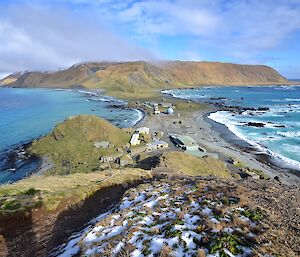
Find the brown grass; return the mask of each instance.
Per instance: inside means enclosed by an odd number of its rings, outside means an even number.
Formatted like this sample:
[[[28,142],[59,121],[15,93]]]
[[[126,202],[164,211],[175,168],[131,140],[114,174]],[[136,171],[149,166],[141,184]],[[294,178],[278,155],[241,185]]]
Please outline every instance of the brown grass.
[[[64,176],[33,176],[15,183],[0,186],[0,201],[10,201],[14,200],[19,202],[22,205],[16,210],[24,210],[24,207],[34,207],[38,203],[46,207],[47,209],[52,210],[56,209],[61,201],[65,199],[72,198],[72,205],[83,200],[93,194],[101,188],[126,183],[130,183],[139,179],[147,179],[152,177],[151,173],[140,169],[124,169],[120,170],[115,170],[103,172],[97,172],[82,174],[77,173]],[[33,195],[26,195],[25,192],[33,188],[38,192]],[[4,212],[0,209],[0,214]]]
[[[205,176],[214,175],[220,177],[228,178],[231,177],[229,171],[223,162],[209,157],[200,158],[183,153],[185,152],[172,151],[170,152],[166,152],[162,155],[161,160],[161,166],[166,168],[172,170],[183,173],[187,175],[194,176],[201,176],[201,175]]]

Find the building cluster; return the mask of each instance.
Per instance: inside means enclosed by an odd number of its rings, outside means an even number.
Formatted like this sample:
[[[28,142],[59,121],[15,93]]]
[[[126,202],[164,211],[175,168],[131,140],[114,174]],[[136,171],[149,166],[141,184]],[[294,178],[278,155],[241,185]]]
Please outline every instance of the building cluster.
[[[154,132],[151,136],[150,133],[150,129],[146,127],[142,127],[137,129],[136,130],[132,135],[130,140],[130,144],[131,146],[135,146],[140,145],[142,140],[140,140],[140,137],[142,137],[145,144],[144,146],[144,150],[148,152],[166,148],[168,148],[168,143],[165,142],[159,139],[163,136],[163,132],[162,131]],[[145,138],[148,138],[148,142],[145,141]]]
[[[153,110],[152,111],[152,113],[157,115],[161,113],[163,113],[171,115],[174,113],[175,105],[174,107],[172,103],[168,103],[163,101],[159,103],[153,102],[145,102],[143,105],[145,108]]]
[[[163,150],[169,147],[168,143],[161,140],[162,135],[163,137],[163,132],[159,131],[152,134],[150,133],[150,129],[147,127],[140,127],[135,130],[132,134],[129,143],[121,149],[122,148],[118,148],[116,153],[107,155],[104,155],[99,158],[99,161],[104,164],[115,163],[121,166],[129,165],[134,163],[134,160],[138,160],[139,155],[143,153],[147,153],[159,150]],[[106,141],[94,142],[94,147],[100,149],[106,149],[114,146],[110,142]]]

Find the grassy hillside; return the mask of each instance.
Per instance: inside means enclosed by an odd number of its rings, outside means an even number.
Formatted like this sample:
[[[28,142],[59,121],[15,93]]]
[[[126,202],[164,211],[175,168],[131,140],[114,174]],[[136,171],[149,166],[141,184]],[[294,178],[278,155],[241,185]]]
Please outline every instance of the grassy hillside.
[[[52,210],[56,209],[61,202],[65,199],[72,197],[70,204],[75,204],[78,202],[82,201],[103,187],[125,183],[130,183],[136,180],[151,178],[151,174],[146,171],[138,169],[125,169],[121,170],[112,170],[108,172],[93,172],[85,174],[76,173],[65,176],[34,176],[17,182],[12,184],[0,185],[0,216],[8,212],[20,210],[26,210],[38,205],[44,205],[47,209]]]
[[[243,84],[251,84],[255,83],[262,84],[266,83],[283,82],[287,81],[281,75],[272,68],[267,66],[261,65],[240,65],[228,63],[210,62],[170,62],[165,65],[167,71],[173,76],[181,83],[190,85],[195,86],[199,84]]]
[[[89,115],[81,115],[73,118],[69,118],[62,123],[58,124],[51,133],[38,141],[34,141],[30,149],[32,153],[41,156],[47,156],[53,161],[56,167],[55,169],[55,173],[62,174],[68,173],[70,168],[72,172],[83,172],[90,171],[99,166],[99,157],[102,155],[112,154],[117,152],[117,148],[122,148],[124,144],[129,143],[130,135],[121,129],[98,117]],[[109,141],[113,146],[106,149],[98,149],[94,147],[94,143],[98,141]]]
[[[75,65],[68,69],[50,73],[48,72],[30,72],[11,75],[0,81],[0,84],[15,87],[58,87],[62,88],[83,87],[94,89],[105,89],[106,93],[117,97],[128,98],[134,98],[143,96],[152,97],[158,89],[169,88],[193,87],[203,85],[221,85],[268,84],[288,83],[288,81],[272,68],[261,65],[240,65],[227,63],[207,62],[186,62],[182,61],[151,63],[141,61],[137,62],[123,62],[111,63],[107,62],[101,63],[90,63]]]
[[[165,152],[161,158],[161,165],[167,169],[179,172],[187,175],[194,176],[205,176],[214,175],[218,177],[229,178],[230,174],[224,163],[218,160],[216,160],[210,157],[198,158],[199,157],[192,156],[182,152]]]

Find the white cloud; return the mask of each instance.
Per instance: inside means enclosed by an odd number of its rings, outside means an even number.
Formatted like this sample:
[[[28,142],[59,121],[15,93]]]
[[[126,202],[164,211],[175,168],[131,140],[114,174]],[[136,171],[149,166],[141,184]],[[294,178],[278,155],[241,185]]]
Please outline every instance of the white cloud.
[[[0,72],[13,69],[46,69],[71,64],[78,61],[99,60],[122,60],[143,59],[151,57],[148,52],[160,54],[159,58],[176,57],[180,59],[188,59],[207,56],[218,60],[232,61],[242,63],[267,63],[277,56],[269,55],[287,44],[291,38],[300,31],[300,0],[160,0],[55,0],[51,1],[41,0],[14,0],[20,2],[31,2],[31,7],[20,5],[14,10],[0,10]],[[121,39],[117,34],[128,40],[144,47],[142,49]],[[48,6],[43,8],[32,6]],[[60,9],[64,5],[64,10]]]
[[[10,72],[22,70],[34,70],[55,69],[68,66],[78,62],[86,61],[117,60],[129,60],[148,59],[152,57],[149,52],[135,45],[128,43],[100,26],[97,22],[93,23],[84,16],[77,17],[65,9],[52,8],[48,6],[47,8],[28,5],[23,5],[8,9],[0,11],[0,73]]]
[[[143,35],[145,34],[154,36],[159,35],[165,36],[168,35],[174,36],[179,35],[206,35],[211,33],[211,31],[216,31],[221,24],[219,24],[219,18],[213,9],[209,9],[206,5],[195,7],[185,3],[189,2],[182,2],[166,0],[156,1],[139,1],[120,9],[115,13],[111,10],[110,14],[112,19],[116,19],[117,21],[129,23],[131,32]]]
[[[205,46],[209,45],[213,49],[217,50],[223,54],[225,58],[244,58],[244,61],[253,60],[256,56],[263,52],[275,49],[286,42],[289,36],[300,30],[300,4],[299,0],[224,0],[204,0],[200,1],[192,0],[159,0],[124,1],[120,5],[120,1],[107,0],[103,1],[96,1],[96,2],[103,17],[111,22],[116,24],[129,32],[131,38],[139,38],[143,41],[147,40],[152,41],[161,37],[177,37],[184,36],[191,37],[194,42],[198,41],[198,52]],[[90,3],[95,7],[95,2],[90,0],[81,0],[81,2]]]

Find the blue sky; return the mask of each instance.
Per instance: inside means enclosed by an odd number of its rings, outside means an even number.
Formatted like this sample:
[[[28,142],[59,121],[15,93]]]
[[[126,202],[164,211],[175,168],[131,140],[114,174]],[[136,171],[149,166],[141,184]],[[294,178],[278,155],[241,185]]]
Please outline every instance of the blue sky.
[[[53,70],[66,67],[79,62],[111,60],[115,61],[134,60],[188,60],[215,61],[252,64],[265,64],[275,68],[288,78],[300,78],[300,0],[142,0],[54,0],[50,1],[38,0],[0,0],[0,74],[26,70]]]

